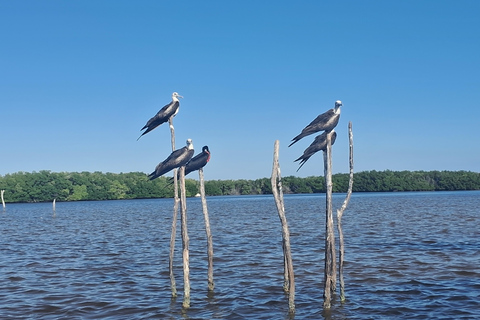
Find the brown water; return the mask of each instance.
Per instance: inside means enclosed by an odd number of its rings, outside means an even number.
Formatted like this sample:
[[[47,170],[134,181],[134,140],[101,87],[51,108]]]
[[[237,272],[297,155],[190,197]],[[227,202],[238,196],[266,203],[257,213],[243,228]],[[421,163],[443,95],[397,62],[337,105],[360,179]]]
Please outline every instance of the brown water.
[[[192,301],[191,309],[182,310],[182,294],[181,239],[177,237],[175,268],[179,297],[171,300],[168,272],[168,255],[173,199],[58,203],[54,216],[51,204],[7,204],[7,211],[0,214],[0,319],[323,319],[480,319],[480,192],[354,194],[343,219],[346,248],[345,277],[347,300],[343,305],[335,299],[332,309],[325,313],[322,309],[324,195],[292,195],[286,197],[285,202],[290,228],[296,283],[296,314],[289,317],[287,310],[287,298],[282,291],[283,279],[280,222],[271,196],[213,197],[208,199],[215,254],[214,264],[215,292],[208,295],[206,276],[206,243],[200,199],[188,199]],[[334,195],[337,208],[343,199],[343,195]]]

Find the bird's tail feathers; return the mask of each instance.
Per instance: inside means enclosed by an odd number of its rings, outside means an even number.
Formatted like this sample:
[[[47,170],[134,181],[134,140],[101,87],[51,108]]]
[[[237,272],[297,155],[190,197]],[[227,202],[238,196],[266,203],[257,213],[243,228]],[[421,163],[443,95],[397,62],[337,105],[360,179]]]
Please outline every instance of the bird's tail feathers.
[[[289,147],[293,145],[294,144],[300,140],[296,138],[298,137],[295,137],[295,138],[291,140],[292,142],[287,146]]]
[[[302,132],[291,140],[292,141],[288,147],[289,147],[295,143],[297,142],[304,137],[308,135],[309,134],[305,134]]]
[[[153,180],[159,177],[159,175],[156,175],[156,172],[152,172],[152,173],[148,175],[149,180]]]
[[[295,171],[298,172],[302,166],[306,163],[306,159],[303,159],[300,163],[300,165],[298,169]]]

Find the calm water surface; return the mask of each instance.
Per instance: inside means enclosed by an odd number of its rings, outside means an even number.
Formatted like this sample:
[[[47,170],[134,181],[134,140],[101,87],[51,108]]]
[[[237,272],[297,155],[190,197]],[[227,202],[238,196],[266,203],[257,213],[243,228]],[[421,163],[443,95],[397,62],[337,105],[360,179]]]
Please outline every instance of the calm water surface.
[[[206,238],[200,199],[187,199],[192,294],[191,309],[182,310],[182,294],[181,239],[178,233],[175,260],[179,297],[171,300],[168,270],[169,244],[173,203],[172,199],[57,203],[55,216],[50,203],[34,204],[8,204],[5,213],[0,212],[0,319],[324,319],[480,319],[480,191],[467,192],[387,193],[354,194],[343,219],[346,248],[345,277],[347,300],[343,305],[336,299],[329,313],[322,312],[323,249],[325,195],[289,195],[284,199],[290,228],[296,283],[296,313],[292,318],[287,311],[287,298],[282,291],[283,275],[280,222],[271,196],[207,197],[213,236],[215,256],[214,263],[215,290],[212,295],[207,292]],[[334,195],[334,203],[339,207],[345,195]]]

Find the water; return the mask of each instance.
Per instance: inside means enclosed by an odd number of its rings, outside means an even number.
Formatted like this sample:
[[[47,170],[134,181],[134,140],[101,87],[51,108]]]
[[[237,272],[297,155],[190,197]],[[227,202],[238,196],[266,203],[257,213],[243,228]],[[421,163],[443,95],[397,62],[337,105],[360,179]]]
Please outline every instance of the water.
[[[480,191],[468,192],[382,193],[354,194],[343,218],[346,249],[345,276],[347,301],[342,305],[336,297],[330,312],[322,311],[322,297],[325,195],[290,195],[284,198],[290,230],[296,282],[296,314],[289,317],[287,298],[282,290],[283,275],[280,222],[271,196],[211,197],[207,198],[214,243],[214,268],[215,292],[209,295],[207,288],[207,268],[206,239],[200,199],[188,199],[188,213],[192,298],[190,310],[182,310],[182,293],[181,240],[178,234],[175,258],[175,271],[179,297],[171,300],[168,267],[169,244],[173,199],[57,203],[54,216],[51,203],[31,204],[7,204],[6,213],[0,213],[0,319],[324,319],[480,319]],[[335,207],[339,207],[345,195],[334,195]]]

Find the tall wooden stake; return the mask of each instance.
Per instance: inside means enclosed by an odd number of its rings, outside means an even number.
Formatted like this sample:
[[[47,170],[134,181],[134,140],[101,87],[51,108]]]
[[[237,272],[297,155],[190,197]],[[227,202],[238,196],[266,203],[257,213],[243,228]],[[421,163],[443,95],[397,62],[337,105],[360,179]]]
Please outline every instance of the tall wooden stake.
[[[6,205],[5,207],[4,194],[5,190],[0,190],[1,198],[3,209],[4,212],[6,207]]]
[[[335,290],[336,284],[336,265],[335,242],[332,207],[332,191],[333,187],[332,180],[332,163],[331,148],[332,150],[331,141],[331,131],[327,136],[327,145],[326,149],[323,153],[324,157],[324,172],[326,187],[326,219],[325,242],[325,259],[324,282],[324,302],[323,307],[328,310],[331,306],[331,298],[332,294]]]
[[[170,244],[169,267],[169,272],[171,284],[171,289],[172,297],[174,298],[177,296],[176,283],[173,271],[173,262],[175,245],[176,231],[177,222],[178,216],[178,207],[180,200],[178,196],[177,170],[177,169],[173,169],[174,187],[174,202],[171,235]],[[173,123],[173,115],[169,120],[169,125],[171,133],[171,137],[172,153],[175,149],[175,135]]]
[[[348,126],[349,132],[349,165],[350,169],[349,174],[349,183],[346,197],[340,209],[337,209],[337,226],[339,234],[339,270],[340,292],[340,298],[342,302],[345,301],[345,293],[343,273],[344,259],[344,240],[342,226],[342,217],[345,210],[348,205],[352,193],[353,185],[354,164],[353,159],[353,141],[352,124],[350,121]]]
[[[186,203],[185,173],[185,166],[181,166],[179,170],[180,176],[181,202],[181,224],[182,246],[183,267],[184,281],[184,289],[183,304],[183,308],[190,308],[190,292],[189,269],[189,240],[187,226]]]
[[[289,312],[291,313],[295,312],[295,285],[294,274],[291,251],[289,230],[284,207],[283,194],[279,162],[279,141],[276,139],[274,146],[274,154],[272,174],[271,179],[272,189],[277,209],[282,226],[282,244],[284,256],[284,290],[289,293]]]
[[[204,179],[203,168],[199,169],[200,190],[202,205],[203,212],[205,221],[205,227],[207,239],[207,245],[208,267],[208,291],[214,291],[213,270],[213,244],[208,212],[207,204],[205,194]]]

